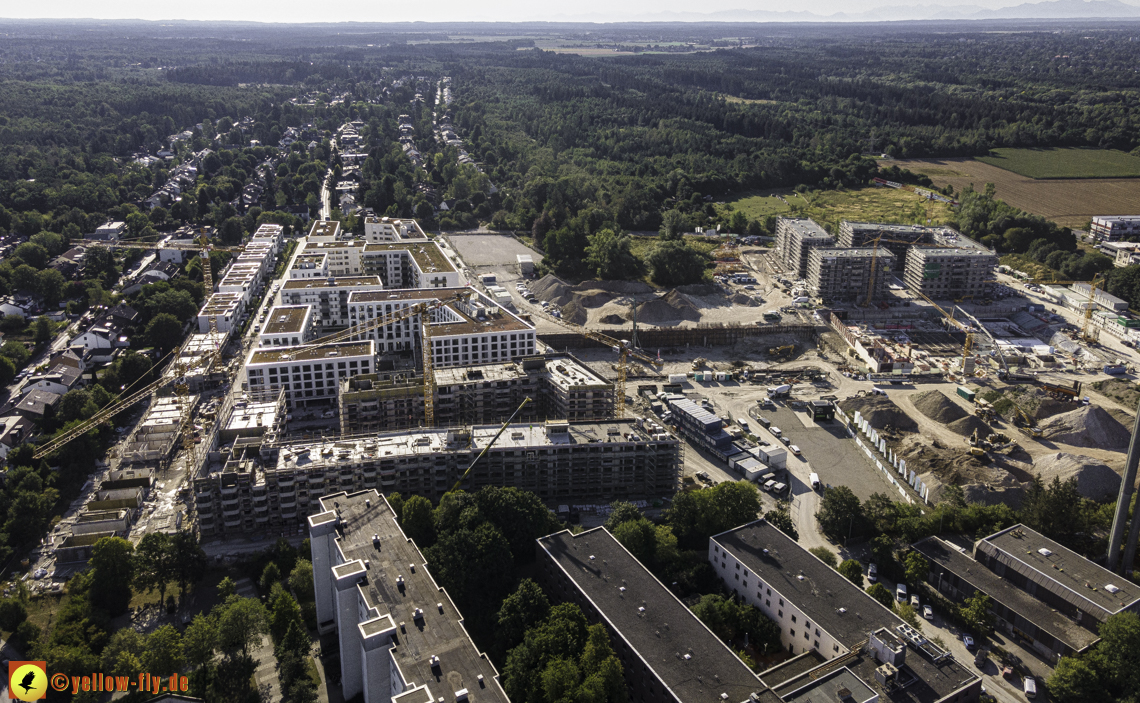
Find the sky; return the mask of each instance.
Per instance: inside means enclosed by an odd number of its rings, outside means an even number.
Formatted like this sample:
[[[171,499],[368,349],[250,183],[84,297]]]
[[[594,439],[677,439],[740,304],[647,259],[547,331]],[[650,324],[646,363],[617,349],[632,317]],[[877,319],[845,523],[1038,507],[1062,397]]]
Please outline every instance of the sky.
[[[687,0],[577,0],[572,3],[537,3],[532,0],[497,0],[491,3],[480,3],[469,0],[433,0],[429,2],[400,2],[368,0],[340,0],[334,4],[308,0],[198,0],[176,3],[147,0],[53,0],[43,3],[3,0],[0,4],[0,18],[51,18],[233,20],[269,22],[328,22],[351,21],[373,22],[506,21],[646,21],[674,19],[699,19],[699,14],[735,10],[776,12],[807,11],[822,15],[840,12],[856,13],[892,5],[931,5],[930,0],[802,0],[792,3],[775,0],[705,0],[697,4]],[[952,3],[936,3],[942,7],[956,5],[995,8],[1018,4],[1026,0],[966,0]],[[687,13],[682,18],[666,13]]]

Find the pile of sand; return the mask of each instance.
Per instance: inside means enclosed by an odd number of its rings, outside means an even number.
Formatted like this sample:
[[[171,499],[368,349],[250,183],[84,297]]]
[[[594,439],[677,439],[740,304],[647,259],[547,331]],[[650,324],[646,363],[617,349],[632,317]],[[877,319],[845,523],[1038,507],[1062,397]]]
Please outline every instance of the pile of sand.
[[[612,301],[615,297],[613,294],[599,290],[590,290],[581,292],[576,291],[572,294],[574,301],[586,308],[598,308]]]
[[[849,398],[840,402],[840,406],[850,417],[857,411],[877,430],[888,433],[913,433],[918,431],[918,424],[888,398],[881,395],[868,396]]]
[[[984,438],[989,436],[993,431],[991,427],[975,416],[969,415],[945,424],[946,428],[956,433],[965,437],[969,437],[976,431],[979,438]]]
[[[1076,478],[1078,490],[1082,496],[1096,500],[1105,500],[1117,495],[1122,478],[1112,468],[1091,458],[1064,453],[1057,453],[1035,458],[1033,468],[1047,486],[1057,477],[1063,482],[1071,478]]]
[[[916,409],[932,420],[941,424],[946,425],[960,419],[967,417],[968,413],[955,403],[939,390],[932,390],[913,395],[910,399]]]
[[[1022,393],[1008,395],[1034,419],[1041,420],[1072,410],[1074,406],[1072,402],[1058,400],[1050,396],[1041,389],[1030,387],[1026,387]],[[1004,414],[1011,416],[1016,412],[1011,409]]]
[[[530,288],[538,299],[557,305],[565,305],[571,301],[573,292],[571,286],[552,274],[548,274],[535,282]]]
[[[907,468],[921,475],[929,473],[935,475],[944,483],[956,485],[978,482],[996,482],[1005,478],[1006,472],[987,465],[978,459],[957,448],[953,449],[930,443],[927,437],[920,435],[910,435],[896,445],[895,450],[898,456],[906,461]]]
[[[614,325],[622,325],[626,322],[625,318],[618,314],[609,314],[600,318],[599,321],[601,324]]]
[[[681,320],[696,321],[702,319],[699,309],[682,294],[673,290],[664,296],[639,305],[637,309],[637,321],[652,324],[667,323]]]
[[[758,304],[753,297],[741,293],[737,293],[728,300],[732,305],[736,305],[750,307],[756,307]]]
[[[1075,446],[1090,447],[1112,450],[1127,450],[1131,434],[1129,430],[1101,407],[1090,405],[1058,415],[1040,424],[1044,438]]]
[[[576,300],[572,300],[561,307],[562,320],[577,325],[585,325],[588,320],[588,311],[580,304]]]

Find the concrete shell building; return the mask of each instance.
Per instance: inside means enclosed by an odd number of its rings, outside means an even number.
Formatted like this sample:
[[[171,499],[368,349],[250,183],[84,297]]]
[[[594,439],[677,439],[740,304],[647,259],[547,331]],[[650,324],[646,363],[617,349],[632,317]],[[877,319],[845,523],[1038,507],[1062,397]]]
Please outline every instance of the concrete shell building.
[[[812,296],[820,298],[827,304],[838,302],[863,302],[870,292],[872,301],[880,300],[887,295],[896,257],[891,251],[881,248],[815,248],[809,253],[807,272],[808,289]]]

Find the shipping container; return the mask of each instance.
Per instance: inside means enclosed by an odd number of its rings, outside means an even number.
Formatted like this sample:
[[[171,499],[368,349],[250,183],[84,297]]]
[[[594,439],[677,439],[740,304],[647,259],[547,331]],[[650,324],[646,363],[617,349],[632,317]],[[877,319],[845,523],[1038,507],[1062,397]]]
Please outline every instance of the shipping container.
[[[976,392],[960,385],[957,389],[957,394],[964,399],[970,402],[975,402]]]

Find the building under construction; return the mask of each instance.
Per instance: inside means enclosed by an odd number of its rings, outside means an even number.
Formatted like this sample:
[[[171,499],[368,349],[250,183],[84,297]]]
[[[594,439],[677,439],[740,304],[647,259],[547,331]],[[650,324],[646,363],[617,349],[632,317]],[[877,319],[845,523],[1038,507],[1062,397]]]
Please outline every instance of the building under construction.
[[[367,438],[286,445],[235,445],[222,469],[193,480],[194,507],[202,537],[263,532],[292,534],[303,529],[305,518],[316,508],[318,497],[339,491],[353,492],[373,488],[382,493],[418,494],[434,501],[457,486],[471,492],[487,486],[515,487],[533,492],[546,503],[648,498],[669,495],[677,490],[682,464],[682,447],[672,435],[651,433],[632,420],[621,419],[597,423],[548,422],[541,424],[511,424],[473,467],[472,463],[502,429],[500,425],[385,433]]]
[[[856,222],[841,221],[837,243],[842,247],[865,247],[880,239],[879,245],[891,251],[895,255],[893,266],[895,271],[903,271],[911,244],[921,242],[932,243],[935,229],[914,225]]]
[[[812,296],[822,299],[825,304],[862,301],[870,295],[871,301],[880,300],[887,295],[896,256],[888,250],[869,248],[818,248],[811,250],[808,258],[807,277],[808,288]]]
[[[778,218],[776,232],[776,246],[780,257],[788,272],[798,277],[803,277],[807,269],[809,252],[815,248],[835,246],[835,238],[813,221],[809,219]]]
[[[932,299],[959,301],[965,299],[980,301],[991,296],[996,279],[995,270],[998,264],[998,256],[989,250],[969,248],[935,248],[911,247],[906,257],[904,279],[908,288]]]
[[[552,354],[547,356],[529,357],[515,362],[434,369],[435,391],[433,407],[436,427],[505,422],[527,397],[532,399],[515,420],[521,422],[560,419],[575,421],[599,421],[614,416],[614,387],[568,354]],[[424,387],[422,375],[410,370],[385,371],[342,379],[338,401],[342,435],[421,427],[424,423]]]

